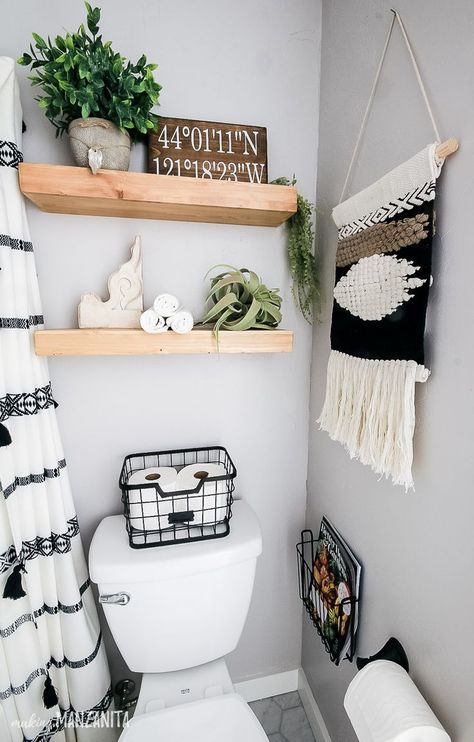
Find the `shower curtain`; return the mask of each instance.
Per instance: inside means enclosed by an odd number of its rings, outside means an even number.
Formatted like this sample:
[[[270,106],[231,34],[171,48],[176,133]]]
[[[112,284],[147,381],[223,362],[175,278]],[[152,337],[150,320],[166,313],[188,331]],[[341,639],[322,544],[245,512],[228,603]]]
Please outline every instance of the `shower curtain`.
[[[22,161],[21,146],[22,114],[13,60],[0,56],[0,737],[3,742],[46,741],[64,742],[107,741],[117,735],[101,726],[112,699],[109,672],[83,550],[56,419],[55,406],[46,360],[36,356],[33,349],[33,333],[43,323],[33,250],[18,182],[18,165]]]

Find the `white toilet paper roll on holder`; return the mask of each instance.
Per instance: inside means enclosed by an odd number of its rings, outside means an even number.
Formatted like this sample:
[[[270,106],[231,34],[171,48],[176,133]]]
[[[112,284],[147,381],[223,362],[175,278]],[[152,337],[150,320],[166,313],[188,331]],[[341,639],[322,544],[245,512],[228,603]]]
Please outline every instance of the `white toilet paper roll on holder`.
[[[395,637],[391,637],[379,652],[367,658],[357,658],[356,663],[360,672],[354,677],[349,686],[344,699],[344,707],[359,742],[416,742],[453,742],[451,738],[408,674],[409,666],[407,655],[402,645]],[[393,664],[399,665],[400,669],[394,668]]]

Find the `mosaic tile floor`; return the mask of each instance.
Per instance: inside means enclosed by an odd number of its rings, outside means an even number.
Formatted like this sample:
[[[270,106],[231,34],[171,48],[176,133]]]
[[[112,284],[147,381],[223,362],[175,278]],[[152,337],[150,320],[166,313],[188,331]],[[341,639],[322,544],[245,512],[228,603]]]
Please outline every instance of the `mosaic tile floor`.
[[[249,704],[259,720],[271,742],[315,742],[311,729],[298,692],[288,693],[256,701]]]

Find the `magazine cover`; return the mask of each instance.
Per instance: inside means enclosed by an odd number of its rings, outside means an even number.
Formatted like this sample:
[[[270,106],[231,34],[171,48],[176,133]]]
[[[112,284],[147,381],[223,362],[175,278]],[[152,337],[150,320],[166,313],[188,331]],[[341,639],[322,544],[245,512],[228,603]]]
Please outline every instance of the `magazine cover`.
[[[331,657],[337,664],[342,656],[346,653],[351,660],[355,650],[355,639],[358,623],[358,603],[362,568],[360,563],[344,539],[326,518],[322,518],[312,570],[312,579],[310,593],[308,600],[312,617]]]

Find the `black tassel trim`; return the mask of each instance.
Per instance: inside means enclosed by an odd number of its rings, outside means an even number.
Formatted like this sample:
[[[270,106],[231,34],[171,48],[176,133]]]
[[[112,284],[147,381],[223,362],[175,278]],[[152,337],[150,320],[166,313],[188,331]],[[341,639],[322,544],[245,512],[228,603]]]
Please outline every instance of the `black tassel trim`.
[[[50,709],[57,705],[58,705],[58,699],[56,691],[53,685],[49,674],[48,674],[45,681],[44,685],[43,696],[43,702],[46,709]]]
[[[18,564],[13,569],[5,584],[3,595],[3,598],[8,598],[14,600],[19,599],[27,595],[22,586],[21,572],[27,572],[22,564]]]
[[[0,447],[4,447],[9,445],[13,442],[12,441],[10,434],[8,430],[4,425],[0,423]]]
[[[59,404],[54,400],[53,399],[53,404],[55,409],[57,409],[59,406]]]

